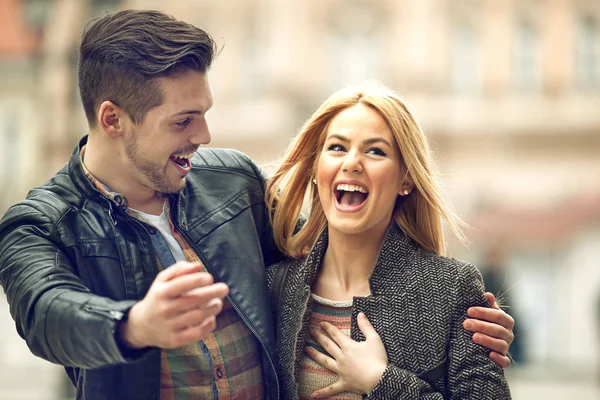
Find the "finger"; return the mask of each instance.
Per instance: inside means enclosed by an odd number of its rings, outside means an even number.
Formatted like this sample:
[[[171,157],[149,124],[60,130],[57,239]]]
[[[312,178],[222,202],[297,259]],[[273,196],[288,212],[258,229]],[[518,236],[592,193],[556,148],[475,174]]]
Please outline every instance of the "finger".
[[[467,310],[467,315],[472,318],[479,320],[486,321],[491,323],[500,325],[512,333],[514,326],[515,322],[513,318],[508,314],[502,310],[494,309],[483,307],[472,307]]]
[[[486,291],[485,296],[490,306],[495,309],[500,309],[500,308],[497,303],[495,297],[492,293]]]
[[[197,326],[202,324],[207,318],[215,316],[222,311],[223,305],[221,299],[213,299],[206,307],[194,309],[176,316],[170,323],[174,330],[182,330],[192,326]]]
[[[320,389],[316,391],[311,394],[311,397],[316,398],[326,398],[345,391],[345,387],[341,381],[338,381],[333,384],[324,388]]]
[[[194,290],[194,289],[210,287],[214,283],[213,278],[210,274],[203,272],[195,273],[177,277],[167,282],[162,284],[162,292],[166,297],[173,298],[178,297],[187,292]]]
[[[327,322],[321,322],[319,325],[329,336],[335,343],[339,348],[343,348],[348,341],[353,341],[351,339],[335,326]],[[330,354],[335,355],[330,352]]]
[[[228,295],[228,288],[222,284],[214,284],[218,286],[213,287],[213,285],[203,288],[205,290],[196,290],[185,293],[179,297],[170,301],[165,307],[167,312],[165,316],[179,315],[188,311],[201,308],[209,307],[213,301],[221,301]]]
[[[479,333],[488,336],[492,338],[497,339],[504,341],[509,345],[511,344],[514,339],[513,333],[500,325],[479,320],[472,319],[468,319],[463,322],[463,326],[465,329],[474,333]]]
[[[368,340],[371,338],[379,338],[378,334],[364,313],[360,312],[357,317],[357,324],[360,330],[363,334],[366,340]]]
[[[509,348],[509,344],[504,340],[498,339],[479,333],[476,333],[472,336],[473,342],[503,355],[507,354]]]
[[[489,355],[490,359],[496,363],[498,365],[503,368],[507,368],[510,366],[511,362],[510,358],[508,357],[492,351]]]
[[[216,329],[216,319],[213,315],[213,317],[209,317],[201,324],[196,326],[192,326],[177,333],[174,339],[169,342],[169,348],[173,348],[178,347],[194,342],[205,339],[208,335]]]
[[[194,263],[180,261],[173,265],[159,272],[154,281],[162,282],[166,282],[179,276],[185,275],[191,273],[198,272],[202,270],[202,264],[199,262],[192,262]]]
[[[323,347],[328,353],[336,359],[338,359],[342,354],[340,347],[329,337],[322,332],[313,328],[309,330],[311,335],[319,345]]]
[[[305,351],[309,356],[313,360],[323,367],[336,373],[338,372],[338,366],[336,360],[320,352],[312,347],[308,346],[305,347]]]

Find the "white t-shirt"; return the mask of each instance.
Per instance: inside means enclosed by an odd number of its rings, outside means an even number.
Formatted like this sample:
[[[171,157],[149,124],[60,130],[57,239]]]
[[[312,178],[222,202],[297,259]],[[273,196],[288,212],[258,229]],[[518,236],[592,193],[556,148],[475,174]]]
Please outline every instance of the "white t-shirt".
[[[169,201],[164,201],[163,210],[160,216],[145,213],[134,209],[130,208],[131,211],[145,221],[157,229],[161,234],[165,240],[176,262],[179,261],[186,261],[182,248],[172,234],[171,228],[169,206]]]

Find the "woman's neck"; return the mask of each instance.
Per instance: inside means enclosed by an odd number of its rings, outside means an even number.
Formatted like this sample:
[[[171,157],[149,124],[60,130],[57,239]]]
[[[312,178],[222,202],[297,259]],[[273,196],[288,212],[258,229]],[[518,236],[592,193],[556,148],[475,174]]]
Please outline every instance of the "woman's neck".
[[[347,235],[328,227],[328,246],[316,281],[313,287],[313,292],[322,297],[333,300],[346,300],[356,296],[366,296],[370,294],[369,278],[374,268],[386,233],[386,229],[381,229],[375,233],[371,231],[358,235]]]

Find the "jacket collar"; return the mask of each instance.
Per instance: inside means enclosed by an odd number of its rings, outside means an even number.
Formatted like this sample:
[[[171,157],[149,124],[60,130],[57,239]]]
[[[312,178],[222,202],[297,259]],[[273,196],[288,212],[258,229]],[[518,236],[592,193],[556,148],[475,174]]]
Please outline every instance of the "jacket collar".
[[[97,200],[107,202],[112,210],[113,207],[126,211],[127,203],[125,196],[118,194],[112,194],[108,196],[100,191],[94,185],[86,175],[84,166],[82,162],[80,154],[82,149],[87,143],[89,135],[82,137],[73,151],[68,163],[68,169],[70,177],[79,191],[87,197],[95,198]],[[171,207],[171,215],[177,216],[177,220],[185,230],[187,226],[186,216],[184,211],[186,202],[185,189],[181,192],[176,194],[167,194]]]
[[[414,252],[419,250],[418,246],[406,235],[395,221],[392,221],[388,228],[375,266],[369,279],[372,296],[380,295],[385,288],[385,284],[389,281],[390,274],[399,269],[411,265]],[[302,262],[300,266],[299,273],[303,275],[305,284],[311,286],[316,278],[318,271],[321,267],[322,260],[328,245],[328,231],[326,226],[306,258]]]

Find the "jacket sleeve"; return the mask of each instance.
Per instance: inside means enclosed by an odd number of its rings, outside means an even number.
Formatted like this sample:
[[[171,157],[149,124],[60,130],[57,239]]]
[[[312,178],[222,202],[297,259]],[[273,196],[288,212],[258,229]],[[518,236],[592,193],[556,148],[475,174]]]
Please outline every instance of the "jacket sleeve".
[[[283,261],[285,257],[278,247],[273,236],[273,232],[268,213],[268,209],[265,202],[264,205],[264,222],[262,239],[262,249],[265,266],[268,266],[278,262]],[[255,173],[262,189],[263,197],[264,199],[268,179],[269,179],[265,171],[259,167],[246,155],[242,153],[240,153],[245,159],[248,162]]]
[[[442,394],[434,391],[427,381],[419,378],[416,374],[404,369],[402,369],[390,363],[384,372],[380,380],[371,393],[362,397],[371,400],[407,400],[411,399],[434,400],[445,400]]]
[[[489,358],[487,349],[473,342],[470,332],[464,329],[462,324],[466,317],[468,308],[472,306],[489,306],[484,295],[482,278],[478,270],[472,265],[464,264],[459,267],[456,282],[454,286],[454,308],[451,320],[451,333],[448,354],[448,375],[446,379],[448,385],[447,390],[450,399],[471,400],[489,399],[500,400],[510,399],[511,395],[502,368],[498,366]],[[366,398],[371,399],[382,399],[425,400],[444,399],[442,394],[433,390],[429,383],[411,372],[390,364],[385,371],[376,387]]]
[[[459,267],[455,288],[456,304],[452,321],[449,351],[448,390],[452,399],[488,399],[503,400],[511,398],[509,388],[502,368],[493,362],[489,357],[489,350],[473,342],[471,333],[465,329],[462,324],[466,317],[468,308],[472,306],[490,307],[484,295],[483,281],[480,273],[473,265],[464,264]]]
[[[55,225],[46,214],[41,212],[37,203],[27,200],[8,210],[0,224],[0,282],[6,294],[18,333],[26,342],[32,353],[50,362],[67,366],[86,368],[95,368],[126,362],[143,356],[147,351],[124,354],[116,341],[115,334],[119,324],[135,301],[116,301],[92,294],[77,275],[69,259],[59,246],[58,233]]]

